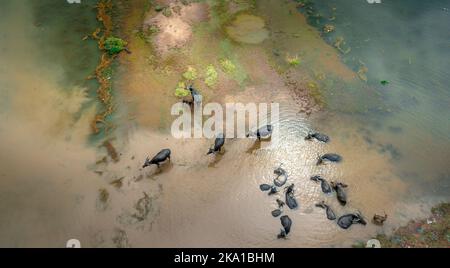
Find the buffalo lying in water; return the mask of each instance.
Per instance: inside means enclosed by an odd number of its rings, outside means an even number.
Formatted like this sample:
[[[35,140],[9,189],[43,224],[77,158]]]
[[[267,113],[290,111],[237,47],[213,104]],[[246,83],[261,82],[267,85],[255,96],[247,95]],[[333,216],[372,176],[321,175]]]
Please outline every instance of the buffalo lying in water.
[[[278,175],[276,176],[278,177],[274,179],[274,183],[277,187],[281,187],[286,183],[288,176],[286,171],[282,168],[281,169],[281,164],[277,169],[274,170],[274,174]],[[283,179],[281,180],[278,179],[281,177],[283,177]]]
[[[268,195],[270,195],[274,194],[278,192],[278,189],[273,185],[266,184],[262,184],[259,186],[261,191],[269,191]]]
[[[347,196],[345,190],[343,189],[349,186],[343,183],[337,182],[331,182],[331,185],[336,192],[337,194],[337,198],[341,205],[346,205],[347,201]]]
[[[261,138],[270,138],[270,137],[272,133],[273,129],[272,125],[266,125],[258,129],[254,132],[251,132],[247,133],[246,137],[255,136],[256,136],[258,140],[261,140]]]
[[[322,164],[325,160],[327,160],[331,162],[340,162],[342,161],[342,157],[340,155],[333,153],[328,153],[321,156],[320,155],[316,164],[318,165]]]
[[[283,228],[280,233],[279,235],[278,233],[278,238],[285,238],[289,233],[291,228],[292,222],[292,220],[286,215],[284,215],[280,217],[281,225],[282,223]]]
[[[359,213],[354,213],[356,214],[347,214],[340,217],[339,218],[337,222],[337,223],[340,227],[344,229],[348,229],[352,224],[356,224],[358,223],[364,225],[368,224],[367,223]]]
[[[326,205],[324,201],[323,201],[319,203],[318,203],[314,206],[319,207],[320,207],[326,210],[326,214],[328,219],[331,220],[335,220],[336,218],[336,216],[332,209],[327,205]]]
[[[268,184],[262,184],[259,186],[261,191],[268,191],[270,190],[272,186]]]
[[[289,185],[291,186],[286,187],[286,191],[285,195],[286,201],[287,206],[291,209],[294,209],[298,207],[298,204],[294,196],[294,184]]]
[[[332,192],[332,188],[328,182],[325,179],[318,175],[314,176],[313,175],[310,179],[314,181],[322,183],[321,184],[321,188],[324,193],[328,194]]]
[[[168,159],[170,160],[170,157],[171,153],[170,149],[163,149],[154,156],[151,160],[147,157],[142,167],[143,168],[144,168],[153,164],[157,165],[159,168],[161,163]]]
[[[283,212],[279,209],[276,209],[271,212],[271,213],[273,217],[277,217],[281,215],[282,213]]]
[[[330,139],[327,135],[316,132],[308,134],[305,138],[305,140],[311,140],[313,138],[317,139],[318,141],[325,142],[325,143],[329,142]]]
[[[225,136],[221,133],[220,133],[215,140],[214,146],[211,148],[209,150],[207,154],[208,155],[212,153],[216,153],[220,151],[222,148],[224,144],[225,140]]]

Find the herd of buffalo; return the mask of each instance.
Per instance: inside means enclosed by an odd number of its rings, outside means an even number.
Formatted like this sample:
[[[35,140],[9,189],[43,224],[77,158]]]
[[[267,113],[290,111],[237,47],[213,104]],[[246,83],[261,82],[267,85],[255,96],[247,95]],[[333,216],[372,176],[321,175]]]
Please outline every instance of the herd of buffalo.
[[[345,206],[347,203],[347,197],[345,189],[348,187],[345,183],[329,181],[318,175],[309,178],[313,181],[320,183],[322,192],[328,195],[335,191],[337,199],[341,205]],[[276,176],[272,184],[260,184],[260,191],[267,191],[269,196],[278,193],[278,188],[282,187],[286,184],[288,177],[288,173],[283,169],[281,165],[273,171]],[[284,187],[285,201],[276,198],[278,209],[273,210],[271,213],[273,217],[279,217],[282,213],[282,208],[285,204],[291,210],[298,208],[298,204],[294,194],[294,184]],[[360,212],[347,214],[340,216],[337,220],[337,225],[344,229],[348,229],[352,224],[367,224]],[[159,152],[151,159],[147,158],[143,164],[143,168],[147,167],[154,164],[160,167],[160,164],[170,159],[171,153],[171,149],[164,149]],[[272,125],[266,125],[254,131],[248,133],[246,137],[255,137],[259,140],[271,137],[273,129]],[[280,217],[282,228],[277,238],[286,238],[291,229],[292,221],[288,215],[284,215]],[[208,150],[207,155],[219,153],[225,144],[225,136],[221,132],[216,138],[213,146]],[[342,161],[342,157],[334,153],[327,153],[318,157],[316,165],[320,165],[326,162],[332,162],[337,163]],[[327,143],[331,140],[327,135],[316,132],[307,135],[304,140],[311,140],[315,139],[321,142]],[[336,220],[336,215],[330,206],[323,201],[315,205],[326,210],[326,215],[329,220]],[[188,88],[192,96],[192,101],[188,104],[194,104],[201,101],[201,95],[191,85]],[[373,223],[380,225],[387,219],[387,215],[382,216],[378,215],[374,215],[373,219]]]
[[[347,205],[347,197],[345,189],[349,186],[341,182],[329,182],[318,174],[309,178],[313,181],[320,183],[322,192],[328,195],[335,191],[337,199],[342,206]],[[273,184],[260,184],[260,191],[267,191],[269,196],[278,192],[278,187],[282,187],[287,181],[288,176],[286,171],[280,166],[273,171],[276,177],[273,181]],[[279,199],[275,199],[279,207],[271,212],[273,217],[279,217],[282,213],[282,208],[285,204],[291,209],[296,209],[298,205],[294,195],[294,184],[284,187],[285,198],[285,202]],[[337,225],[344,229],[348,229],[352,224],[360,224],[365,225],[367,224],[360,212],[359,212],[342,215],[337,220]],[[282,227],[283,227],[277,237],[280,238],[285,238],[290,231],[292,222],[288,215],[284,215],[280,217]],[[325,161],[338,163],[343,159],[340,155],[333,153],[328,153],[318,157],[316,165],[320,165],[326,162]],[[316,206],[324,209],[326,212],[327,219],[335,221],[337,217],[335,213],[330,206],[323,201],[320,201]],[[327,135],[315,132],[309,134],[304,138],[307,140],[315,139],[322,142],[327,143],[330,139]],[[373,221],[375,224],[382,225],[387,218],[387,215],[382,216],[378,215],[374,215]]]

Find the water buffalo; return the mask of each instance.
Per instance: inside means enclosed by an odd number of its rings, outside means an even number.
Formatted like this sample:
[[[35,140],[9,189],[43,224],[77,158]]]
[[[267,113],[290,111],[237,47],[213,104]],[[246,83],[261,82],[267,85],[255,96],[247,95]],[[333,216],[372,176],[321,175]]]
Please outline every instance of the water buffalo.
[[[327,135],[316,132],[312,133],[309,133],[305,138],[305,140],[312,140],[310,139],[314,138],[322,142],[326,142],[325,143],[329,142],[330,139]]]
[[[346,184],[338,182],[337,183],[333,182],[331,182],[332,189],[333,188],[336,192],[337,194],[337,198],[341,205],[346,205],[347,201],[347,196],[345,192],[344,188],[348,187]]]
[[[330,185],[325,179],[318,175],[314,176],[313,175],[310,179],[314,181],[322,183],[321,184],[321,188],[324,193],[328,194],[332,192],[332,189]]]
[[[336,218],[336,216],[332,209],[327,205],[326,205],[324,201],[323,201],[319,203],[318,203],[314,206],[319,207],[320,207],[326,210],[326,214],[328,219],[331,220],[335,220]]]
[[[292,194],[293,196],[294,192],[294,186],[295,186],[292,182],[292,184],[286,187],[285,186],[285,190],[286,194]]]
[[[281,215],[282,213],[283,212],[279,209],[276,209],[271,212],[271,213],[273,217],[277,217]]]
[[[285,195],[286,201],[287,206],[291,209],[294,209],[298,207],[298,204],[294,196],[294,188],[293,190],[294,184],[293,184],[288,187],[287,188]]]
[[[316,164],[319,165],[323,163],[325,159],[331,162],[338,162],[342,161],[342,157],[340,155],[333,153],[328,153],[321,156],[320,155]]]
[[[366,225],[366,222],[361,215],[362,214],[356,213],[354,214],[347,214],[340,217],[339,218],[337,222],[337,223],[340,227],[344,229],[348,229],[352,224],[356,224],[358,223],[364,225]]]
[[[286,203],[279,199],[276,199],[276,201],[278,205],[279,208],[282,208],[285,204]]]
[[[287,236],[286,232],[284,231],[286,230],[281,229],[279,234],[277,236],[278,239],[282,238],[286,238]]]
[[[275,186],[271,186],[270,190],[268,194],[268,195],[272,195],[278,192],[278,190]]]
[[[211,148],[209,150],[207,154],[208,155],[214,153],[214,154],[220,151],[222,148],[224,144],[225,140],[225,136],[221,133],[219,134],[218,134],[215,140],[214,146]]]
[[[200,106],[202,101],[202,95],[191,85],[189,85],[186,89],[190,91],[190,97],[188,98],[187,96],[183,98],[183,103],[185,103],[191,105]]]
[[[270,190],[272,186],[267,184],[262,184],[259,186],[261,191],[268,191]]]
[[[188,89],[191,93],[192,99],[193,99],[193,103],[196,105],[200,105],[200,104],[202,101],[202,95],[191,85],[189,85]]]
[[[144,168],[153,164],[156,164],[159,168],[161,163],[168,159],[170,160],[170,157],[171,153],[170,149],[163,149],[154,156],[151,160],[147,157],[144,164],[143,164],[142,168]]]
[[[283,228],[278,236],[278,238],[285,238],[290,232],[291,227],[292,223],[292,220],[286,215],[284,215],[280,217],[281,225],[282,223]]]
[[[286,183],[288,176],[286,171],[282,168],[281,169],[281,164],[277,169],[274,170],[274,174],[278,175],[276,176],[278,177],[274,179],[274,183],[277,187],[281,187],[282,186]],[[281,180],[279,180],[279,178],[280,176],[284,178]]]
[[[268,138],[271,136],[273,129],[272,125],[266,125],[255,131],[257,132],[251,132],[247,133],[246,137],[255,136],[259,139],[257,140],[261,140],[261,138]]]

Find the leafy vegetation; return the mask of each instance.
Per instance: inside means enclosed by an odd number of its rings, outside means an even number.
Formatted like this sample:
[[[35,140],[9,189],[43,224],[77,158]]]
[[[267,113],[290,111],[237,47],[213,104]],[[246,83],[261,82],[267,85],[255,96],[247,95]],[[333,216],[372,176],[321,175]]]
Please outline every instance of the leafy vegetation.
[[[197,70],[193,67],[189,66],[187,71],[184,73],[183,74],[183,78],[189,81],[193,81],[193,80],[197,79]]]
[[[184,82],[179,82],[175,90],[175,96],[180,97],[185,97],[189,95],[190,93],[190,91],[186,89],[186,86]]]
[[[206,69],[206,71],[205,84],[209,87],[213,87],[217,82],[218,78],[218,74],[214,66],[212,65],[208,65]]]
[[[297,56],[293,56],[295,57],[287,57],[287,59],[286,59],[289,65],[292,66],[298,66],[301,62],[299,57]]]
[[[126,45],[127,45],[127,42],[119,38],[111,36],[106,39],[104,43],[104,49],[111,55],[113,55],[119,53],[123,50],[124,50]]]
[[[220,63],[222,68],[226,73],[231,74],[235,73],[236,69],[236,65],[229,59],[223,59],[219,61],[221,62]]]

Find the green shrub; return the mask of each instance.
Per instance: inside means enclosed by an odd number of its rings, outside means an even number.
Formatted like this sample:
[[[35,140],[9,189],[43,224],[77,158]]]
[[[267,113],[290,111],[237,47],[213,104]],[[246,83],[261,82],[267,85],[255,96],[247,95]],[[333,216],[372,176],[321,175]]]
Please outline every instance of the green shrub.
[[[294,66],[296,66],[300,64],[300,62],[301,62],[299,57],[297,56],[293,56],[295,57],[288,57],[287,59],[287,63],[288,61],[289,65]]]
[[[205,84],[210,87],[212,87],[217,83],[218,75],[218,74],[213,65],[208,65],[206,69],[206,71]]]
[[[105,41],[104,45],[104,49],[111,55],[113,55],[119,53],[123,50],[124,50],[126,45],[127,45],[127,42],[119,38],[113,37],[108,37]]]
[[[220,62],[221,66],[224,71],[225,72],[229,74],[233,74],[236,70],[236,66],[231,60],[227,59],[221,59]]]
[[[188,96],[190,93],[190,91],[186,89],[186,86],[184,82],[179,82],[175,90],[175,96],[180,97],[180,98]]]
[[[193,67],[189,66],[187,71],[184,73],[183,74],[183,78],[184,78],[189,81],[193,81],[193,80],[197,79],[197,70]]]

